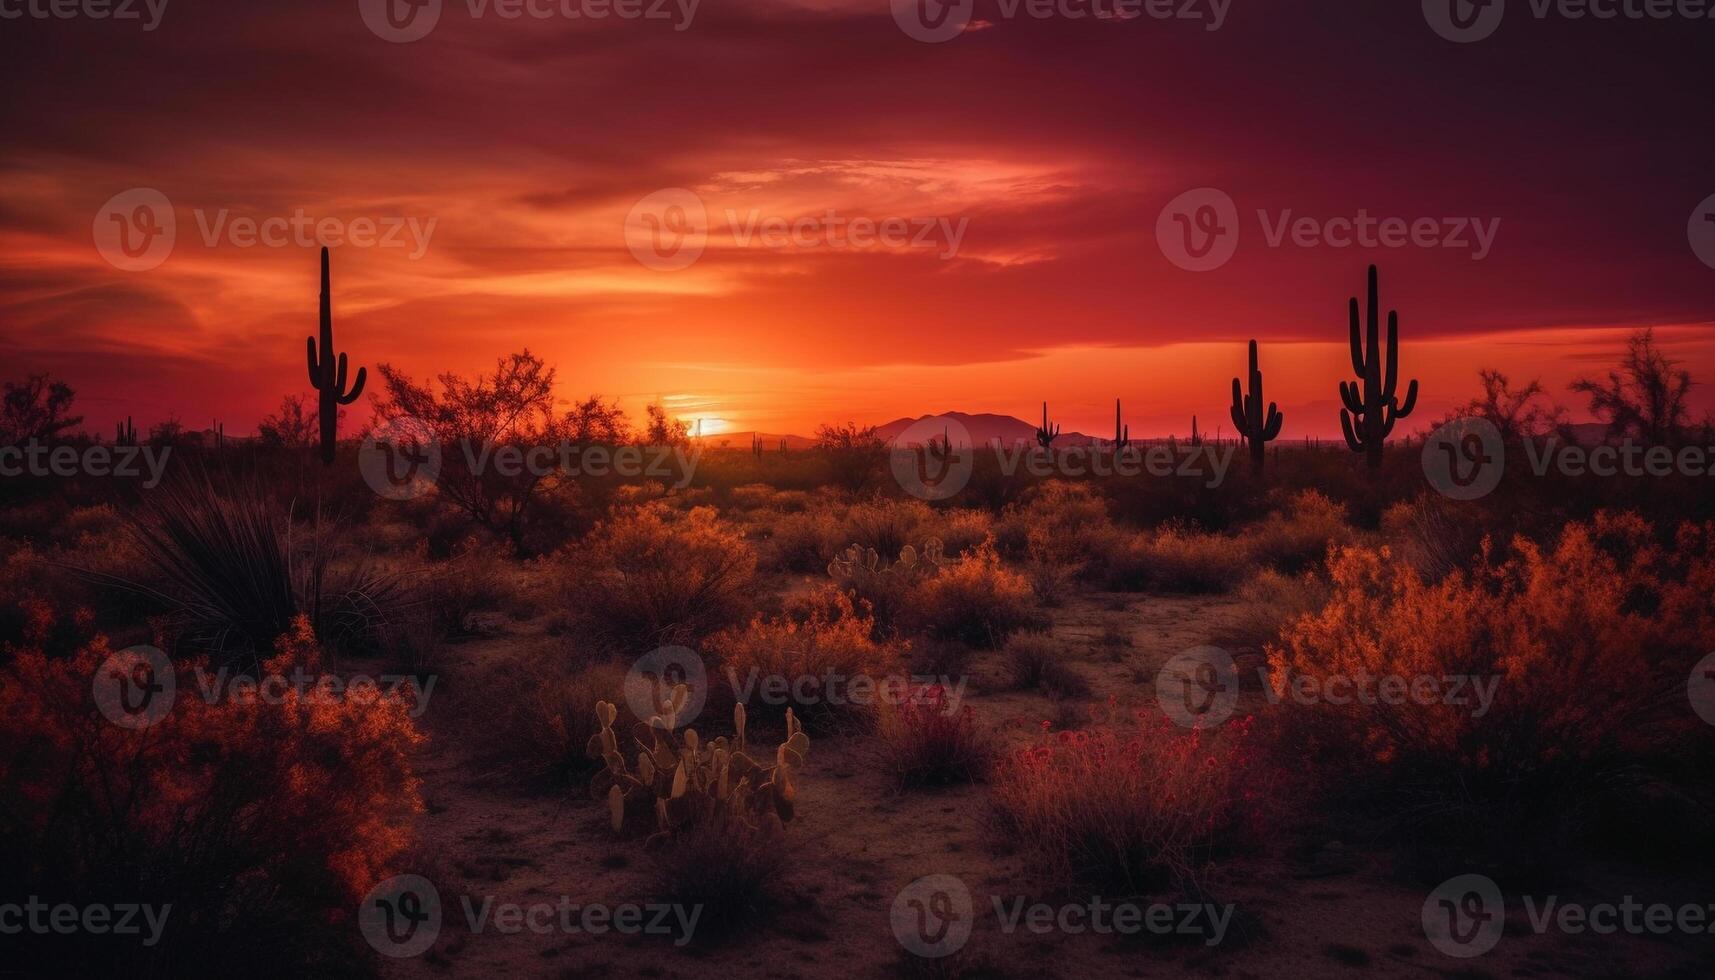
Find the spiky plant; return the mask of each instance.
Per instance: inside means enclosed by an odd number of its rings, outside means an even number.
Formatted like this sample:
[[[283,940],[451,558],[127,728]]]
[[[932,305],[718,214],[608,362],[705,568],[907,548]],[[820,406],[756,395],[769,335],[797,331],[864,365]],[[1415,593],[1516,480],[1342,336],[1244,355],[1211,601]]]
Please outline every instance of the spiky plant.
[[[1059,436],[1061,429],[1059,424],[1050,424],[1047,404],[1044,400],[1042,404],[1042,425],[1036,430],[1035,437],[1040,447],[1044,449],[1050,449],[1053,441]]]
[[[1266,444],[1279,435],[1284,420],[1275,403],[1269,402],[1265,412],[1263,376],[1258,367],[1258,346],[1254,339],[1249,344],[1248,394],[1241,387],[1241,380],[1235,377],[1232,382],[1232,403],[1230,414],[1239,432],[1249,445],[1253,468],[1260,473],[1264,465]]]
[[[1342,428],[1347,445],[1352,451],[1365,455],[1371,469],[1381,467],[1384,443],[1398,421],[1412,413],[1418,395],[1418,381],[1411,379],[1403,405],[1397,398],[1398,362],[1398,311],[1389,311],[1386,354],[1381,351],[1378,279],[1377,266],[1371,265],[1368,270],[1368,299],[1365,331],[1361,337],[1359,300],[1352,296],[1349,306],[1350,348],[1353,367],[1359,380],[1340,382]]]
[[[329,261],[329,250],[324,246],[321,251],[321,282],[319,324],[319,358],[317,338],[307,338],[308,367],[311,386],[318,392],[318,399],[322,462],[330,467],[334,461],[340,406],[350,405],[361,395],[366,379],[366,368],[359,367],[352,386],[347,390],[347,355],[342,352],[334,355],[332,333]]]
[[[1130,445],[1129,432],[1129,425],[1122,425],[1121,400],[1116,398],[1115,419],[1115,430],[1113,445],[1116,454],[1123,451]]]

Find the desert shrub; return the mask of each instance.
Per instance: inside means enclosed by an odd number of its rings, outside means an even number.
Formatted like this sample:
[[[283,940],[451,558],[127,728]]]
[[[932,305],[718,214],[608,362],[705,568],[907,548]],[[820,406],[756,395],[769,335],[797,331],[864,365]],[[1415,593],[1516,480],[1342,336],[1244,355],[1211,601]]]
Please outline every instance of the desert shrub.
[[[1439,494],[1423,493],[1410,500],[1393,504],[1382,513],[1381,530],[1397,555],[1412,565],[1426,581],[1439,581],[1458,569],[1467,566],[1478,556],[1485,534],[1484,521],[1474,519],[1476,513],[1470,505],[1451,501]]]
[[[703,945],[727,941],[744,929],[769,919],[789,900],[784,885],[792,860],[792,852],[775,834],[733,830],[719,826],[703,826],[692,829],[652,852],[650,892],[653,900],[699,911],[692,935],[685,938]]]
[[[1041,620],[1029,607],[1032,595],[1029,583],[1022,575],[1005,567],[991,542],[985,541],[981,546],[919,581],[911,597],[911,605],[904,615],[919,631],[935,639],[959,641],[978,648],[991,649],[1002,646],[1013,633]]]
[[[1040,860],[1042,871],[1058,882],[1123,887],[1130,893],[1148,892],[1169,884],[1192,885],[1213,859],[1254,840],[1262,824],[1261,794],[1247,718],[1230,722],[1219,731],[1182,730],[1158,715],[1154,721],[1083,731],[1045,732],[1038,743],[1005,756],[995,768],[991,790],[1000,830]]]
[[[1199,593],[1225,592],[1235,586],[1255,569],[1245,542],[1224,535],[1202,533],[1183,525],[1169,524],[1157,530],[1143,546],[1141,561],[1145,563],[1150,582],[1156,589],[1172,592]]]
[[[1061,605],[1067,592],[1086,564],[1083,560],[1071,557],[1064,548],[1059,547],[1051,531],[1044,528],[1033,527],[1028,529],[1024,572],[1038,601],[1046,606],[1055,607]]]
[[[180,669],[172,710],[150,728],[135,730],[111,723],[95,706],[91,680],[112,652],[99,636],[68,658],[50,658],[35,650],[18,651],[0,679],[0,901],[171,904],[160,944],[142,947],[137,937],[23,935],[8,937],[8,966],[29,973],[148,976],[333,973],[353,966],[351,917],[364,893],[389,872],[408,842],[409,821],[420,806],[408,755],[420,740],[403,699],[353,688],[344,695],[286,689],[278,702],[203,699],[190,668]],[[265,665],[272,673],[319,672],[320,654],[306,618],[297,617]]]
[[[965,508],[952,508],[937,512],[930,525],[930,529],[949,554],[961,554],[977,547],[993,532],[994,522],[992,515],[984,510]]]
[[[950,700],[944,687],[938,684],[897,689],[890,697],[879,699],[874,708],[876,743],[883,765],[901,787],[944,785],[969,782],[982,778],[994,755],[992,738],[977,725],[972,708]]]
[[[697,508],[680,515],[657,503],[618,512],[600,525],[581,544],[563,556],[564,588],[569,602],[573,628],[593,642],[620,653],[638,653],[664,645],[693,645],[740,620],[747,610],[755,573],[755,555],[734,529],[719,520],[712,508]]]
[[[877,499],[852,505],[845,517],[843,540],[888,555],[898,554],[904,547],[915,543],[923,536],[919,531],[932,520],[933,514],[927,504],[917,499],[893,500]]]
[[[1005,649],[1013,686],[1018,689],[1039,691],[1052,697],[1064,698],[1087,697],[1091,691],[1087,681],[1066,663],[1066,649],[1046,633],[1028,633],[1011,638]]]
[[[1354,534],[1347,522],[1345,508],[1317,490],[1309,489],[1291,494],[1284,512],[1276,511],[1244,533],[1243,539],[1254,561],[1287,572],[1297,572],[1323,560],[1330,546],[1350,543]]]
[[[823,570],[841,544],[842,532],[832,515],[825,510],[813,510],[804,512],[770,515],[767,524],[771,567],[790,572],[817,572]]]
[[[1505,557],[1486,549],[1469,568],[1431,583],[1387,549],[1345,548],[1331,558],[1332,596],[1321,612],[1296,620],[1268,650],[1271,684],[1284,685],[1296,678],[1469,676],[1494,687],[1487,706],[1472,689],[1460,699],[1427,696],[1338,705],[1323,700],[1279,713],[1294,751],[1309,757],[1331,783],[1376,800],[1420,831],[1435,827],[1454,838],[1527,860],[1575,828],[1584,805],[1602,793],[1629,790],[1651,769],[1683,767],[1689,753],[1709,754],[1709,732],[1683,705],[1690,666],[1715,645],[1715,610],[1707,600],[1715,580],[1715,525],[1686,525],[1665,547],[1638,517],[1599,515],[1591,524],[1569,524],[1550,548],[1518,538]]]
[[[425,593],[425,605],[439,635],[446,637],[464,637],[478,633],[476,618],[478,613],[499,611],[511,604],[518,591],[512,564],[498,545],[486,543],[468,536],[447,561],[432,565],[425,569],[421,587]]]
[[[1020,502],[1006,507],[995,524],[995,541],[998,552],[1009,557],[1023,557],[1029,552],[1032,530],[1037,531],[1045,544],[1053,549],[1046,557],[1060,565],[1081,569],[1102,566],[1108,552],[1120,539],[1116,534],[1104,498],[1088,483],[1051,480],[1033,487]]]
[[[854,544],[839,552],[827,566],[828,576],[871,611],[874,617],[874,625],[877,637],[892,637],[908,626],[907,620],[921,584],[953,563],[947,560],[940,540],[928,539],[920,550],[910,544],[900,548],[897,558]]]
[[[812,731],[836,724],[840,717],[867,705],[852,703],[854,699],[866,702],[878,684],[897,682],[904,674],[898,646],[873,639],[874,621],[866,608],[855,605],[847,593],[826,585],[807,603],[808,613],[802,618],[786,615],[768,619],[758,614],[747,627],[723,632],[710,640],[726,698],[717,703],[743,702],[753,723],[776,724],[790,707]],[[783,682],[784,692],[772,687]]]
[[[1238,602],[1228,621],[1218,628],[1217,642],[1220,646],[1259,651],[1267,644],[1277,642],[1284,626],[1303,616],[1315,613],[1323,608],[1329,596],[1329,584],[1313,571],[1291,577],[1271,569],[1265,569],[1239,587],[1235,595]]]
[[[601,730],[592,705],[601,700],[624,699],[625,670],[617,665],[606,663],[565,668],[546,668],[532,657],[502,666],[472,690],[476,704],[469,718],[486,770],[507,780],[538,787],[564,789],[597,772],[603,763],[587,756],[588,743]]]

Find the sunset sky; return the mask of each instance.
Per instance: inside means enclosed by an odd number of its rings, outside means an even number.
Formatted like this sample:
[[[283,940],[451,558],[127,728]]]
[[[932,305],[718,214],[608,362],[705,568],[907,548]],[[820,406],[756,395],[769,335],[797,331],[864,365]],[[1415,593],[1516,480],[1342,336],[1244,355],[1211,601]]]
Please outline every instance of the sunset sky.
[[[964,35],[935,45],[907,37],[884,0],[703,0],[691,19],[617,19],[508,17],[448,0],[427,37],[397,44],[369,29],[357,0],[273,4],[170,0],[154,30],[119,20],[2,20],[5,142],[0,152],[0,331],[7,379],[43,370],[74,383],[90,428],[108,433],[116,416],[247,431],[288,392],[308,392],[302,339],[316,329],[316,243],[242,244],[246,219],[412,220],[427,239],[400,245],[333,248],[335,344],[363,366],[388,362],[414,375],[476,371],[525,346],[558,365],[561,397],[612,396],[636,416],[655,398],[709,430],[811,433],[819,421],[868,422],[949,410],[1034,416],[1045,398],[1068,431],[1108,432],[1114,397],[1124,398],[1135,437],[1221,424],[1248,338],[1260,339],[1270,396],[1287,416],[1283,438],[1339,433],[1336,381],[1349,376],[1344,305],[1379,262],[1383,304],[1402,315],[1402,371],[1423,385],[1414,428],[1474,395],[1479,366],[1537,378],[1583,416],[1566,383],[1614,363],[1629,329],[1648,324],[1703,382],[1715,382],[1715,274],[1687,241],[1695,210],[1715,192],[1715,23],[1539,20],[1518,0],[1492,39],[1456,45],[1433,32],[1416,0],[1234,0],[1222,24],[1152,18],[1028,18],[982,2]],[[1496,228],[1492,248],[1270,245],[1270,222],[1358,216],[1474,220]],[[1240,219],[1236,254],[1213,272],[1185,271],[1163,254],[1156,223],[1171,200],[1205,186],[1231,196]],[[108,201],[140,187],[164,194],[176,225],[171,254],[146,272],[117,269],[96,246]],[[639,201],[681,187],[706,208],[710,229],[701,257],[684,269],[653,269],[637,259]],[[929,245],[768,240],[756,221],[841,218],[930,227]],[[1701,386],[1697,411],[1715,410],[1715,387]]]

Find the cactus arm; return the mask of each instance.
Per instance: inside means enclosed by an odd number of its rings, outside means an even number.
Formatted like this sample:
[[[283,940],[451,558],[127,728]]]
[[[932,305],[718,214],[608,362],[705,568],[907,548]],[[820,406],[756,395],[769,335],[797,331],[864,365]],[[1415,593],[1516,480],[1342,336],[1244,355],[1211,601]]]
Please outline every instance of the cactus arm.
[[[366,371],[365,367],[359,367],[354,383],[348,393],[338,399],[341,405],[349,405],[356,401],[363,391],[366,379]]]
[[[1398,318],[1396,312],[1390,312],[1388,319],[1388,347],[1386,357],[1386,373],[1381,397],[1384,402],[1393,399],[1397,389],[1398,371]]]
[[[1418,393],[1418,381],[1414,379],[1409,383],[1405,404],[1401,406],[1395,400],[1394,417],[1399,418],[1409,416],[1414,409]]]
[[[1363,452],[1365,448],[1364,444],[1354,429],[1353,418],[1350,413],[1343,409],[1340,415],[1344,437],[1349,448],[1355,452]]]
[[[346,354],[342,352],[337,355],[333,386],[331,390],[337,399],[346,389],[348,363]]]
[[[1277,409],[1276,403],[1270,402],[1268,412],[1268,422],[1264,429],[1262,438],[1266,441],[1274,440],[1279,435],[1283,422],[1283,416]]]
[[[1361,377],[1365,374],[1365,368],[1361,332],[1361,323],[1358,299],[1354,297],[1349,300],[1350,346],[1350,354],[1355,374]]]

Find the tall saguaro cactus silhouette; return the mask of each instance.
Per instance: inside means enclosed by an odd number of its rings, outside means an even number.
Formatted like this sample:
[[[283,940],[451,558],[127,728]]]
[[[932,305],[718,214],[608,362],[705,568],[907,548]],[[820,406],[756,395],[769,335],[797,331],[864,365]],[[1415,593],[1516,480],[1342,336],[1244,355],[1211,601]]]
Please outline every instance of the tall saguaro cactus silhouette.
[[[1053,441],[1059,436],[1061,429],[1059,424],[1050,424],[1047,405],[1044,400],[1042,410],[1042,424],[1036,432],[1035,436],[1040,448],[1049,449]]]
[[[1361,337],[1359,299],[1351,297],[1349,307],[1351,358],[1358,381],[1340,382],[1340,394],[1345,407],[1340,412],[1345,441],[1352,451],[1365,454],[1370,468],[1379,468],[1382,462],[1383,445],[1398,421],[1413,412],[1418,392],[1418,381],[1411,379],[1403,406],[1396,397],[1398,369],[1398,311],[1389,311],[1384,370],[1380,339],[1380,312],[1377,266],[1371,265],[1368,270],[1367,324]]]
[[[1241,387],[1241,380],[1235,377],[1232,382],[1232,396],[1231,417],[1237,429],[1249,445],[1253,468],[1260,472],[1265,464],[1266,444],[1280,434],[1284,416],[1278,411],[1275,403],[1269,401],[1265,413],[1263,376],[1258,367],[1258,345],[1254,339],[1249,343],[1248,394]]]
[[[317,338],[307,337],[308,368],[311,386],[318,391],[321,447],[321,457],[325,466],[334,462],[339,410],[341,406],[352,404],[361,394],[366,380],[366,368],[359,367],[352,386],[347,391],[347,356],[344,352],[334,355],[332,331],[329,262],[329,250],[324,246],[321,251],[321,289],[320,293],[319,356]]]
[[[1129,424],[1122,424],[1121,401],[1116,398],[1115,421],[1115,430],[1113,445],[1116,454],[1122,452],[1130,445],[1129,432]]]

